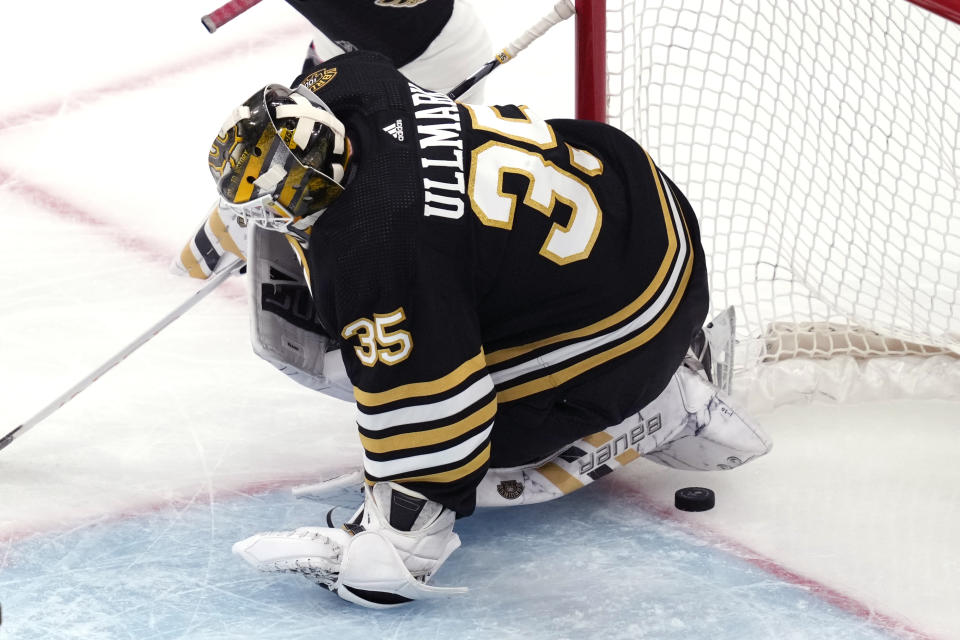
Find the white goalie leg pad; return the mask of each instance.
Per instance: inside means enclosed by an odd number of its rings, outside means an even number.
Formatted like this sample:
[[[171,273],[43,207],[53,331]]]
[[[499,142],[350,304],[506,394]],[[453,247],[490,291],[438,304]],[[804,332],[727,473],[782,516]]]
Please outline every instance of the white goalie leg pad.
[[[668,467],[687,470],[727,470],[741,465],[770,451],[772,447],[771,440],[759,425],[732,404],[729,397],[687,366],[681,366],[663,393],[641,413],[660,410],[675,425],[679,424],[681,429],[674,429],[655,447],[644,453],[645,457]]]
[[[575,441],[547,459],[527,466],[510,469],[491,468],[477,487],[477,506],[514,506],[549,501],[566,495],[642,457],[673,468],[688,470],[721,470],[736,467],[769,451],[772,443],[763,430],[741,411],[730,404],[728,397],[698,373],[684,365],[676,372],[660,395],[636,414],[631,415],[620,423]]]

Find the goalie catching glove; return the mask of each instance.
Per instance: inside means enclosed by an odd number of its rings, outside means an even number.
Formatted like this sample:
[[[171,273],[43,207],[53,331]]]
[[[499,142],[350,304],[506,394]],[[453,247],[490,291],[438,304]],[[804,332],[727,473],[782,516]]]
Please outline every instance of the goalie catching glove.
[[[442,564],[460,545],[459,537],[453,532],[455,513],[413,491],[393,483],[379,483],[367,488],[364,504],[354,517],[340,528],[305,527],[286,532],[268,532],[255,535],[234,545],[232,551],[261,571],[299,573],[336,593],[345,600],[370,608],[388,608],[416,600],[466,593],[467,589],[435,587],[427,584]]]

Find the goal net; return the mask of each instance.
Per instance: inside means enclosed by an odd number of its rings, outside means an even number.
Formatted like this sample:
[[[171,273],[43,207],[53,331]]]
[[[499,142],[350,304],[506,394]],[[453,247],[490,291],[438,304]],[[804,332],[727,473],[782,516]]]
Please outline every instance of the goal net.
[[[927,9],[903,0],[605,0],[578,0],[578,116],[609,121],[635,137],[684,191],[697,211],[708,261],[714,314],[733,304],[737,315],[737,378],[754,382],[761,364],[795,357],[871,359],[894,355],[936,356],[952,368],[960,351],[960,24],[960,0],[924,0]],[[960,394],[960,378],[947,376],[946,396]]]

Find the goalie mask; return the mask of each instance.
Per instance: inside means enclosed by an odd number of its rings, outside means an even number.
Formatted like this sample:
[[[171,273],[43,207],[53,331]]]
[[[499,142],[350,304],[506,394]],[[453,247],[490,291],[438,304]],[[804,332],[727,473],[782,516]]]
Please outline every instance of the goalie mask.
[[[291,234],[305,243],[309,236],[309,229],[325,208],[341,194],[344,171],[349,157],[349,146],[343,125],[317,96],[304,87],[290,89],[281,85],[268,85],[235,110],[224,124],[209,151],[209,165],[221,197],[221,207],[239,218],[265,228]]]

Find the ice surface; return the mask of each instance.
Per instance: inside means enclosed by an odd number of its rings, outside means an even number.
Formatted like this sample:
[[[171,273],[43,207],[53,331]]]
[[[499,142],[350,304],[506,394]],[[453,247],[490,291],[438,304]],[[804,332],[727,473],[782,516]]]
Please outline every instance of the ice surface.
[[[287,491],[250,495],[152,512],[107,523],[92,523],[63,534],[24,541],[11,550],[0,578],[0,593],[4,593],[4,631],[12,638],[341,638],[712,638],[717,639],[810,637],[807,630],[816,628],[823,638],[880,640],[891,636],[857,616],[842,614],[801,586],[792,585],[661,520],[657,515],[623,502],[617,492],[596,485],[562,501],[518,509],[487,510],[457,525],[465,547],[451,558],[434,580],[441,585],[470,585],[470,594],[385,612],[373,612],[350,605],[298,575],[260,574],[229,553],[231,544],[252,531],[322,522],[325,511],[319,504],[296,502]]]
[[[255,532],[322,522],[319,505],[290,498],[289,487],[352,467],[359,454],[351,406],[299,388],[250,353],[243,283],[239,278],[224,286],[0,455],[0,638],[237,638],[358,637],[609,638],[960,638],[960,485],[958,403],[898,401],[853,406],[803,405],[760,416],[777,444],[768,457],[730,474],[700,475],[670,471],[640,462],[562,501],[513,511],[485,512],[456,525],[465,543],[438,575],[438,584],[469,586],[470,596],[382,613],[354,608],[296,576],[262,576],[230,554],[231,543]],[[85,9],[80,3],[61,1],[2,5],[0,19],[7,28],[0,47],[0,336],[0,436],[30,416],[196,290],[197,283],[169,275],[167,265],[199,223],[213,197],[204,155],[225,113],[266,82],[293,79],[308,33],[286,4],[269,0],[211,36],[199,25],[199,15],[213,8],[188,0],[172,0],[137,18],[121,0],[98,2],[99,19],[79,28]],[[544,115],[571,115],[570,24],[564,24],[489,78],[490,100],[527,102]],[[482,0],[495,42],[506,42],[553,3]],[[670,508],[674,488],[707,485],[719,494],[716,510],[686,517]]]

